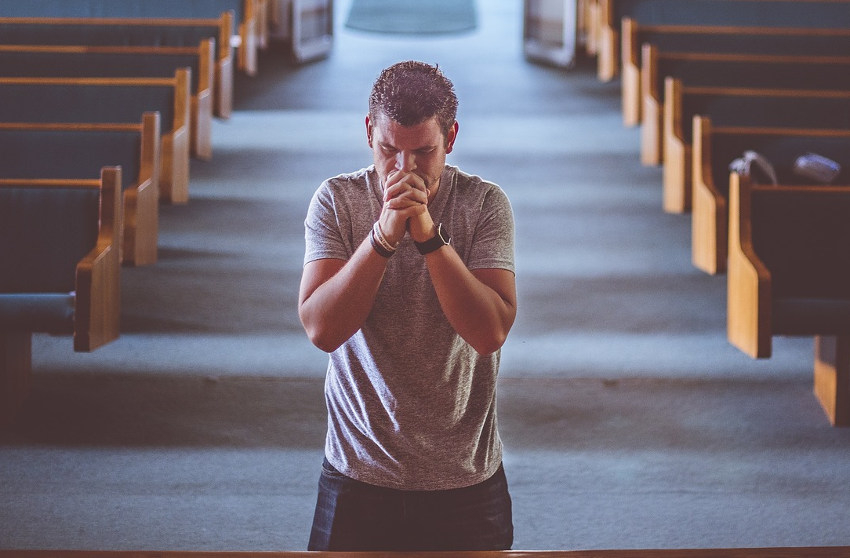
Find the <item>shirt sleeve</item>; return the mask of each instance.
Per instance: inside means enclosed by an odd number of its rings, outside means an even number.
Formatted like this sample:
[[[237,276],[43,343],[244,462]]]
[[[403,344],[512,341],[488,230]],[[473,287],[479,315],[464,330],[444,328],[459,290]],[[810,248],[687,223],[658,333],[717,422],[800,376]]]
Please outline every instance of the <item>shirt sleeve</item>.
[[[336,210],[333,192],[328,181],[325,181],[314,194],[309,205],[305,222],[305,251],[304,264],[320,259],[349,259],[351,255],[350,248],[342,234],[341,219]]]
[[[502,189],[492,184],[483,201],[479,219],[477,224],[468,262],[469,269],[497,268],[515,272],[515,227],[512,209],[508,197]]]

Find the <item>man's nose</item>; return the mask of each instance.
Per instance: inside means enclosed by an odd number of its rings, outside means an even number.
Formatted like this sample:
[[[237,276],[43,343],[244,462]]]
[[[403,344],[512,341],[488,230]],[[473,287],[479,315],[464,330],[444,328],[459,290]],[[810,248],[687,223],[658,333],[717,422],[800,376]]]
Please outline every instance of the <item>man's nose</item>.
[[[406,172],[410,172],[416,168],[415,160],[415,156],[412,152],[399,151],[396,155],[396,168],[402,171]]]

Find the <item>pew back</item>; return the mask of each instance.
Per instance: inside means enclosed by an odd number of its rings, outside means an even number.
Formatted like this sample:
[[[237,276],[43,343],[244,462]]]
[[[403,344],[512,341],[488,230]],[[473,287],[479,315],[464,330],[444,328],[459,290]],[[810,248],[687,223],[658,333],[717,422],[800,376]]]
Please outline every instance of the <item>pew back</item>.
[[[212,91],[213,62],[210,57],[214,44],[213,39],[205,39],[197,47],[153,47],[149,46],[133,47],[112,46],[14,45],[0,44],[0,77],[57,77],[80,78],[112,77],[129,78],[172,78],[179,68],[189,68],[193,95],[197,95],[201,91]]]
[[[118,166],[122,168],[120,188],[123,193],[124,218],[121,249],[123,262],[129,265],[146,265],[156,262],[158,230],[159,120],[157,113],[147,113],[139,124],[52,124],[0,123],[0,150],[4,155],[4,163],[0,168],[0,178],[13,179],[91,179],[99,176],[101,168],[105,166]]]
[[[156,78],[176,80],[177,73],[184,73],[190,77],[189,113],[190,131],[196,155],[207,160],[211,157],[211,146],[213,107],[213,41],[207,38],[197,47],[101,47],[0,45],[0,74],[5,78],[66,78],[70,79],[101,78],[147,79]],[[163,106],[154,109],[163,113],[166,134],[171,132],[172,112],[179,109],[162,98]],[[74,91],[70,98],[81,108],[92,104],[80,103],[80,98],[89,99],[88,91]],[[143,97],[156,95],[156,91],[139,89],[134,96],[141,102]],[[121,97],[115,97],[113,102],[128,108],[134,106]],[[91,85],[121,85],[116,82],[102,81]],[[41,82],[32,82],[18,82],[19,88]],[[183,89],[175,80],[174,89]],[[171,97],[179,96],[182,91],[175,91]],[[124,94],[135,90],[129,87]],[[82,117],[88,121],[94,121],[90,117]],[[38,95],[50,93],[42,90]],[[147,87],[156,86],[152,81]]]
[[[620,68],[621,23],[624,18],[629,18],[641,24],[667,24],[713,26],[804,27],[826,29],[850,28],[850,13],[848,0],[689,0],[685,2],[678,0],[600,0],[600,13],[598,74],[600,79],[609,80],[616,76]]]
[[[171,79],[163,78],[0,78],[0,122],[13,123],[61,123],[88,124],[139,123],[144,113],[154,111],[160,114],[161,138],[160,193],[164,201],[182,204],[188,200],[189,158],[193,148],[199,157],[209,158],[211,149],[209,104],[202,105],[206,114],[201,114],[200,101],[194,103],[197,110],[192,110],[189,87],[189,69],[179,69]],[[55,99],[64,99],[58,104]]]
[[[755,253],[771,273],[771,294],[774,300],[785,299],[841,299],[850,301],[850,200],[850,186],[790,186],[778,187],[752,186],[750,193],[750,211],[752,242]],[[784,334],[804,334],[807,324],[786,323],[773,331]],[[844,326],[850,328],[850,314]]]
[[[55,293],[68,294],[74,292],[76,266],[95,246],[99,230],[100,195],[99,182],[92,179],[41,186],[9,183],[0,183],[0,260],[3,264],[0,274],[0,293]],[[7,322],[8,316],[2,316],[4,329],[16,324]],[[73,325],[70,319],[63,327]]]
[[[0,43],[9,45],[56,46],[198,47],[205,41],[211,40],[215,43],[214,70],[214,94],[217,116],[228,117],[232,106],[233,76],[233,49],[231,42],[233,23],[233,13],[225,12],[215,19],[194,19],[190,20],[170,19],[126,18],[33,17],[28,18],[0,17]]]
[[[228,35],[220,37],[229,50],[233,44],[239,46],[239,66],[247,73],[254,75],[257,69],[256,49],[267,42],[267,25],[264,14],[267,9],[265,0],[194,0],[190,2],[176,2],[172,0],[146,0],[138,2],[119,2],[99,0],[81,0],[72,3],[49,0],[31,0],[24,2],[13,0],[0,0],[0,11],[6,18],[25,19],[54,18],[96,20],[133,20],[154,22],[154,26],[170,21],[172,26],[182,25],[191,26],[199,22],[220,19],[225,13],[228,20]],[[234,22],[238,33],[233,33]]]
[[[642,106],[641,139],[641,160],[646,165],[660,164],[663,151],[663,125],[664,81],[667,76],[680,79],[685,86],[725,86],[732,87],[821,90],[850,90],[850,56],[818,56],[814,57],[782,55],[728,54],[678,52],[659,52],[655,45],[645,44],[643,51],[643,65],[641,71]]]
[[[622,97],[624,124],[635,125],[640,121],[640,75],[642,64],[642,49],[644,44],[651,44],[661,52],[698,52],[724,54],[745,54],[813,56],[825,56],[850,54],[850,28],[825,29],[790,26],[783,27],[755,26],[664,25],[645,25],[627,18],[622,23]]]

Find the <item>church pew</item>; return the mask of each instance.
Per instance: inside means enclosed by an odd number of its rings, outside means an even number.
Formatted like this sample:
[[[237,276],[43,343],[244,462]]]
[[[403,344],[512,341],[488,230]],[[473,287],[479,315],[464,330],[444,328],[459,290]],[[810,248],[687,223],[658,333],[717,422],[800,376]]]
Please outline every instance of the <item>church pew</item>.
[[[746,177],[733,172],[730,177],[729,208],[730,217],[727,286],[727,337],[732,344],[753,358],[770,358],[772,336],[815,336],[814,393],[833,426],[850,426],[850,255],[850,186],[756,186]]]
[[[119,250],[121,223],[121,168],[102,168],[99,178],[84,180],[18,180],[0,179],[0,311],[0,426],[11,422],[27,397],[30,382],[33,332],[72,334],[74,351],[92,351],[119,337],[120,291],[120,271]]]
[[[0,0],[0,13],[7,17],[30,18],[140,19],[145,20],[202,20],[217,19],[227,12],[233,21],[225,41],[229,48],[232,44],[238,47],[238,67],[251,76],[257,73],[257,49],[266,42],[263,14],[266,0],[76,0],[72,2],[57,2],[53,0]]]
[[[609,81],[618,76],[621,63],[622,22],[624,18],[630,18],[642,24],[664,24],[716,26],[807,27],[827,29],[850,28],[850,0],[623,0],[599,0],[599,15],[597,73],[600,80]]]
[[[0,17],[0,44],[46,46],[114,46],[199,47],[203,41],[211,40],[215,42],[213,102],[215,115],[226,119],[232,110],[234,78],[233,49],[230,38],[233,25],[233,13],[226,12],[214,19],[194,19],[104,18],[54,17],[28,18]]]
[[[213,39],[204,39],[199,45],[190,47],[126,46],[0,45],[0,77],[118,77],[131,78],[154,77],[173,77],[178,69],[189,68],[191,81],[190,85],[192,113],[196,119],[198,114],[213,115],[214,63],[215,43]],[[227,107],[228,115],[232,107]]]
[[[194,551],[189,550],[173,551],[112,550],[98,551],[76,550],[0,550],[0,558],[741,558],[846,558],[850,553],[850,546],[813,546],[815,547],[735,548],[644,549],[552,550],[465,551],[441,552],[414,551],[406,552],[380,551],[349,552],[295,551]]]
[[[773,163],[780,183],[792,185],[799,184],[799,179],[793,175],[792,167],[796,158],[807,152],[817,153],[837,162],[843,167],[836,184],[850,184],[850,129],[760,128],[730,127],[714,127],[710,118],[695,115],[693,125],[693,162],[692,237],[692,263],[699,269],[710,274],[722,273],[726,271],[728,240],[728,212],[729,164],[749,149],[760,153]]]
[[[691,198],[691,172],[692,122],[695,115],[709,116],[715,126],[748,126],[826,128],[850,128],[850,90],[816,90],[745,88],[706,86],[685,87],[679,79],[668,77],[665,81],[665,97],[663,123],[663,209],[671,213],[682,213],[690,210]]]
[[[153,264],[157,259],[158,217],[159,114],[147,112],[137,124],[48,124],[0,123],[0,151],[3,155],[3,163],[0,167],[0,178],[15,179],[90,179],[97,176],[103,166],[120,166],[122,180],[123,232],[121,246],[122,264],[139,266]]]
[[[661,52],[653,45],[646,43],[643,47],[643,65],[641,71],[642,107],[641,138],[641,162],[646,165],[660,165],[663,152],[662,124],[664,97],[664,78],[671,77],[680,79],[685,86],[699,86],[704,85],[765,88],[823,90],[850,90],[850,56],[811,56],[701,53],[683,52]]]
[[[640,121],[641,100],[640,77],[642,62],[642,46],[647,43],[655,45],[660,51],[753,54],[776,55],[827,56],[843,53],[850,54],[850,29],[842,28],[835,29],[809,28],[789,25],[785,27],[727,25],[721,26],[699,25],[662,25],[642,24],[630,18],[624,18],[621,25],[622,35],[622,83],[621,92],[624,124],[628,126],[637,125]]]
[[[85,123],[138,123],[145,112],[155,111],[160,113],[162,162],[160,172],[160,197],[168,203],[185,203],[189,196],[189,157],[191,153],[206,160],[211,156],[211,114],[199,115],[194,121],[191,117],[189,84],[190,78],[188,69],[179,69],[171,79],[159,78],[0,78],[0,122]]]

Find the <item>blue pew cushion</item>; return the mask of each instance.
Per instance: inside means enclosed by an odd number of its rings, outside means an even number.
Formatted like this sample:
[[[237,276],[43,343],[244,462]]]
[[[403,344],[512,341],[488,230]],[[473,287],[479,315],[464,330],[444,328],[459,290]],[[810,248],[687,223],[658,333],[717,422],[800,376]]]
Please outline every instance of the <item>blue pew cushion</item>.
[[[0,331],[22,331],[56,333],[73,333],[75,298],[74,293],[14,293],[12,294],[0,294]]]

